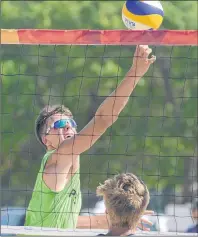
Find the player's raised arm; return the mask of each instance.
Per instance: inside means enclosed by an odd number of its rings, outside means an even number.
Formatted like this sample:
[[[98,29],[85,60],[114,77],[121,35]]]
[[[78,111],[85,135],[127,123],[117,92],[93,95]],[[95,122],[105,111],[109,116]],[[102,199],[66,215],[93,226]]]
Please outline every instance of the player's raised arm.
[[[102,116],[102,118],[112,124],[118,117],[118,116],[122,110],[123,110],[129,99],[129,97],[140,79],[147,71],[148,70],[150,65],[155,61],[155,57],[153,55],[149,60],[148,58],[149,54],[153,51],[147,46],[137,46],[133,60],[133,64],[123,81],[120,84],[115,91],[110,94],[98,109],[96,114],[98,114]]]
[[[72,154],[77,155],[89,149],[99,138],[106,130],[110,126],[116,121],[121,111],[123,110],[129,99],[129,97],[140,79],[148,70],[150,65],[157,59],[153,56],[149,59],[148,57],[152,51],[148,46],[137,46],[134,57],[132,66],[126,76],[114,92],[109,95],[100,106],[97,111],[94,117],[83,130],[70,139],[65,141],[59,146],[58,151],[59,154],[71,155]]]

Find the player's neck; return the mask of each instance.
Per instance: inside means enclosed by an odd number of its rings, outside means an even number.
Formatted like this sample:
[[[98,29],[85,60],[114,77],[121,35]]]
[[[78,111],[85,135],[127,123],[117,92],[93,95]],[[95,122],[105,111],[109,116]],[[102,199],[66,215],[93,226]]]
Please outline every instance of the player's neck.
[[[47,152],[57,149],[51,145],[49,145],[48,147],[47,145],[46,152]]]
[[[133,235],[134,233],[134,231],[133,231],[127,227],[116,227],[114,226],[110,228],[108,234],[107,232],[107,236],[124,236]]]

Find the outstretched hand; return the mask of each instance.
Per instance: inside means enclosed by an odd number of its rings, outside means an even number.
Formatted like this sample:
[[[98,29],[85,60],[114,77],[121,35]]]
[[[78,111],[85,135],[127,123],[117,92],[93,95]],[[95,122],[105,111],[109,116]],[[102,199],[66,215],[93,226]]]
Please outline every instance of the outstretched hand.
[[[133,64],[130,70],[133,74],[133,76],[140,77],[142,77],[148,70],[151,64],[153,64],[155,62],[156,58],[153,54],[150,59],[149,57],[150,53],[151,55],[152,49],[147,46],[149,45],[140,45],[136,47],[136,49],[133,60]]]
[[[139,228],[144,231],[150,231],[150,228],[149,227],[145,227],[144,225],[151,226],[154,224],[146,219],[147,218],[142,217],[140,220],[139,225],[138,223],[138,228]],[[154,212],[150,210],[146,210],[144,213],[144,215],[153,215],[154,213]]]

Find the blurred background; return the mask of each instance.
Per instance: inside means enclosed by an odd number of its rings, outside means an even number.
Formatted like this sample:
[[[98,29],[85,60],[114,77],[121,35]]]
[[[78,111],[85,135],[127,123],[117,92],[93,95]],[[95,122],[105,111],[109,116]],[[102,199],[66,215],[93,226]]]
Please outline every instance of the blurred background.
[[[153,52],[157,57],[157,61],[137,86],[128,104],[117,121],[90,150],[81,155],[81,185],[83,196],[83,203],[81,215],[96,214],[104,212],[103,202],[96,197],[95,192],[97,185],[112,175],[122,172],[132,172],[142,178],[148,186],[151,194],[151,200],[149,208],[156,212],[157,216],[151,218],[154,223],[154,229],[164,231],[185,231],[193,222],[191,216],[191,202],[197,195],[197,81],[197,47],[186,46],[182,47],[152,46]],[[135,47],[123,46],[55,46],[1,45],[1,130],[2,144],[0,153],[1,159],[0,170],[2,179],[1,190],[2,224],[16,225],[23,222],[24,214],[29,202],[41,161],[45,151],[37,141],[34,135],[34,122],[41,108],[47,104],[55,104],[60,103],[70,108],[78,125],[80,131],[92,117],[101,103],[116,87],[130,67]],[[53,29],[125,29],[121,16],[123,1],[43,1],[2,1],[1,6],[1,27],[5,29],[22,29],[26,28]],[[197,30],[197,1],[167,1],[162,3],[165,15],[161,29],[178,30]]]

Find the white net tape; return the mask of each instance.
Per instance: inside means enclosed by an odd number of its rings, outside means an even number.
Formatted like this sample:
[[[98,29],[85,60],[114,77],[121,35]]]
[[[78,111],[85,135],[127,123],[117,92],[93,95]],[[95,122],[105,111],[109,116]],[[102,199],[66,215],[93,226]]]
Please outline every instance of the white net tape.
[[[72,230],[74,229],[70,229],[64,230],[66,229],[48,228],[34,227],[14,226],[1,226],[1,233],[4,234],[26,235],[37,236],[96,236],[99,234],[103,233],[107,233],[107,230],[101,229],[78,229]],[[173,232],[147,232],[139,231],[134,235],[141,236],[198,236],[198,234],[192,234]]]

